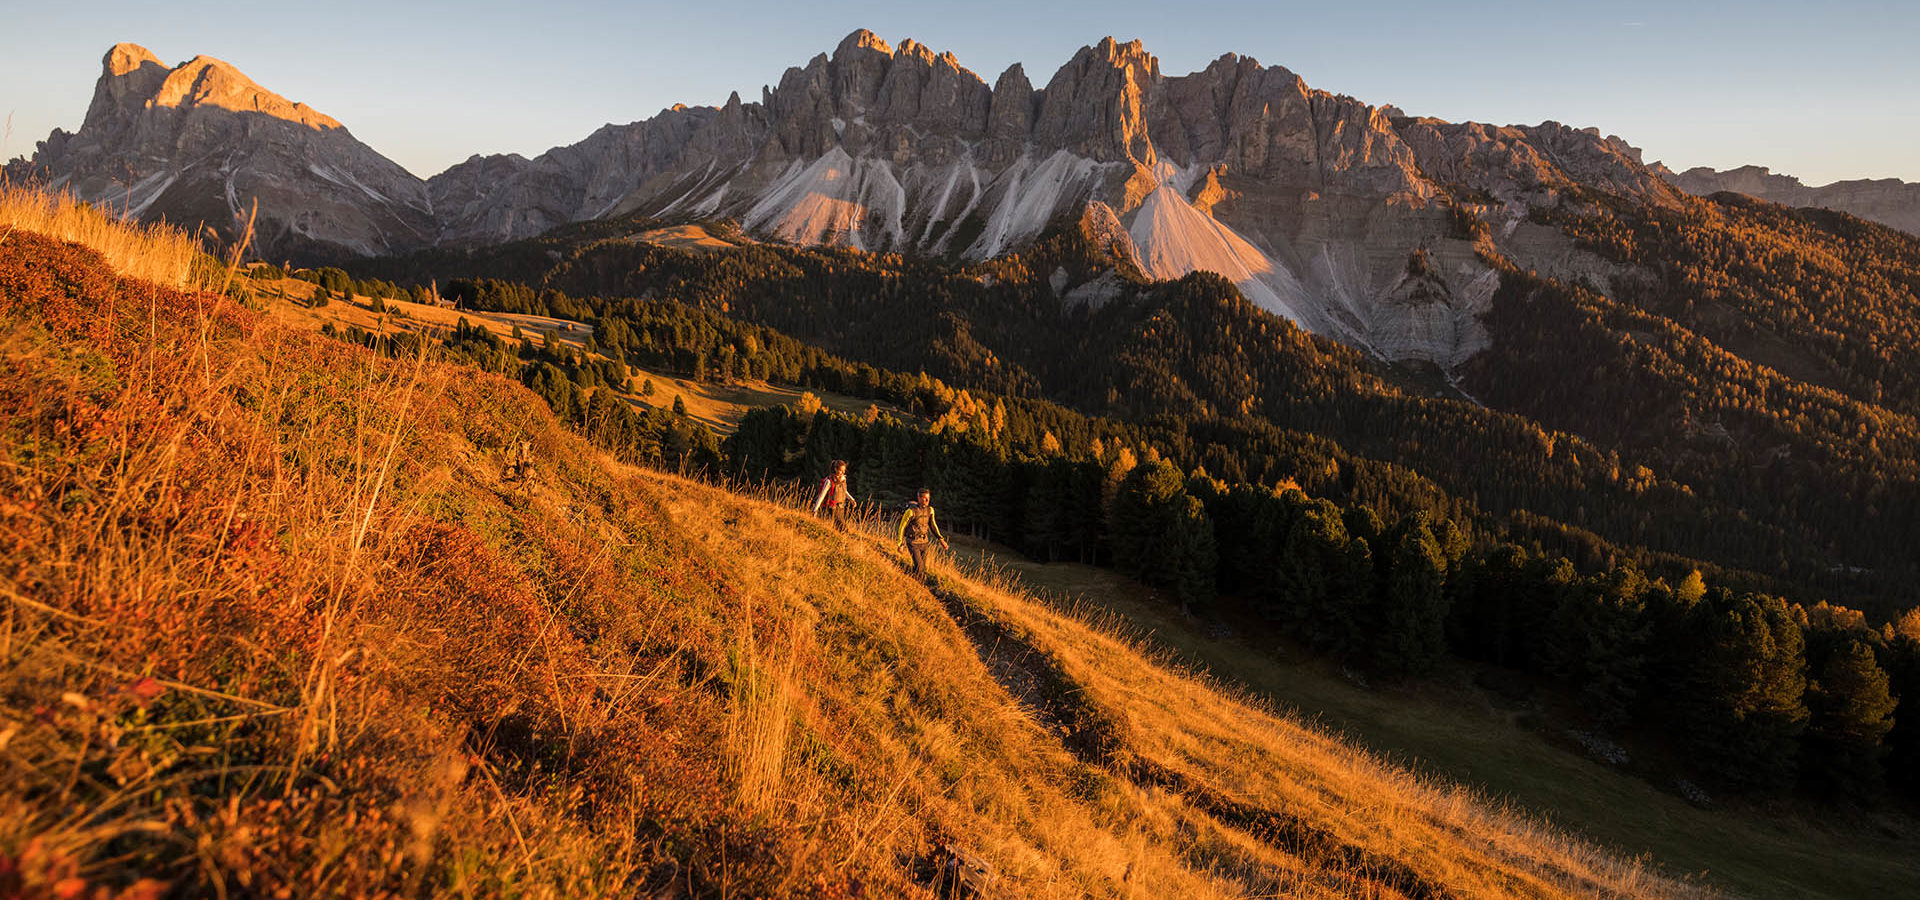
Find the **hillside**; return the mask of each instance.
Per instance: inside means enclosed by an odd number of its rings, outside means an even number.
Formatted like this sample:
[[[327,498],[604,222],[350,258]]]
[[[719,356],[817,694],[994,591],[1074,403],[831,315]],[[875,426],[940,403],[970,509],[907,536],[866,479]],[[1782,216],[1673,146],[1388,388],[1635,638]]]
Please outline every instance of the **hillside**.
[[[1163,593],[1108,570],[1070,562],[1040,563],[992,544],[960,539],[955,553],[970,564],[991,566],[1029,590],[1150,639],[1170,657],[1307,719],[1343,739],[1427,773],[1489,793],[1628,854],[1642,854],[1674,871],[1705,872],[1712,885],[1745,898],[1870,897],[1920,878],[1913,819],[1884,808],[1860,816],[1823,808],[1740,803],[1696,805],[1672,790],[1671,751],[1645,733],[1632,733],[1627,747],[1581,729],[1580,699],[1488,666],[1454,665],[1416,685],[1381,682],[1293,641],[1277,639],[1254,617],[1202,620],[1180,614]]]
[[[1697,893],[1444,784],[1419,779],[1187,673],[1025,595],[945,568],[923,586],[865,532],[839,536],[779,504],[616,463],[558,425],[531,393],[504,379],[425,359],[393,359],[287,328],[227,300],[118,278],[83,248],[13,232],[0,247],[0,313],[7,325],[0,399],[7,620],[0,753],[13,774],[0,789],[0,886],[14,894],[65,896],[97,886],[124,896],[232,894],[782,896],[951,896],[966,882],[993,896],[1655,896]],[[532,443],[533,476],[503,482],[506,452],[523,440]]]

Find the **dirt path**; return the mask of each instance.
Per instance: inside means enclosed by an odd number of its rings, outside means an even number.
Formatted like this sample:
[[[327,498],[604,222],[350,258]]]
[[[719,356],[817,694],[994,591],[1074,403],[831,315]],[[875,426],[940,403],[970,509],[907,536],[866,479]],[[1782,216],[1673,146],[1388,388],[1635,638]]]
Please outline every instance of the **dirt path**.
[[[1199,784],[1173,768],[1129,751],[1119,728],[1043,650],[1023,640],[975,609],[964,596],[937,578],[927,586],[964,633],[994,679],[1032,713],[1038,724],[1085,764],[1122,776],[1141,786],[1171,791],[1222,825],[1236,829],[1304,860],[1330,861],[1329,874],[1343,882],[1339,888],[1377,897],[1384,891],[1416,900],[1436,900],[1453,895],[1401,862],[1344,841],[1300,816],[1243,802]]]

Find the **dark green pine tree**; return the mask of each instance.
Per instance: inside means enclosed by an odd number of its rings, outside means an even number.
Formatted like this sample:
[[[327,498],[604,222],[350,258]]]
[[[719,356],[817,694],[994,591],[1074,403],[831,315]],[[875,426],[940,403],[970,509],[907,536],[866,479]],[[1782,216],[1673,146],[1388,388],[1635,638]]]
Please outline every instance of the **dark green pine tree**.
[[[1816,662],[1807,689],[1809,720],[1803,749],[1802,772],[1809,782],[1834,795],[1859,800],[1871,798],[1884,785],[1885,738],[1894,725],[1895,700],[1890,692],[1889,679],[1866,642],[1856,639],[1847,641]]]
[[[1273,601],[1281,608],[1285,625],[1303,640],[1342,655],[1359,656],[1369,643],[1365,613],[1370,604],[1373,581],[1372,555],[1367,541],[1349,537],[1339,507],[1323,498],[1309,500],[1298,491],[1291,491],[1282,499],[1293,507],[1293,522],[1276,557]]]
[[[804,424],[798,421],[789,406],[753,408],[744,414],[734,431],[722,445],[727,470],[734,477],[756,482],[777,478],[789,478],[798,475],[798,471],[789,471],[787,460],[789,453],[797,453]]]
[[[1072,464],[1063,458],[1057,457],[1041,463],[1029,463],[1030,474],[1029,489],[1025,499],[1024,542],[1035,557],[1051,562],[1058,560],[1063,550],[1071,541],[1071,522],[1074,499],[1071,490]]]
[[[1176,497],[1185,497],[1184,477],[1172,464],[1163,460],[1136,466],[1121,480],[1114,493],[1108,529],[1113,550],[1115,568],[1125,575],[1152,581],[1154,546],[1162,537],[1164,523],[1163,508],[1172,504]]]
[[[1565,560],[1530,558],[1522,548],[1502,543],[1483,556],[1465,561],[1449,581],[1451,600],[1449,629],[1451,645],[1466,656],[1503,666],[1522,668],[1530,667],[1542,624],[1562,604],[1562,595],[1574,580],[1573,569]]]
[[[1267,508],[1278,502],[1271,492],[1249,484],[1235,484],[1225,490],[1218,490],[1208,479],[1190,479],[1190,492],[1202,499],[1213,525],[1219,553],[1218,579],[1220,591],[1248,594],[1267,583],[1271,571],[1270,551],[1279,540],[1272,529],[1276,519]]]
[[[1172,463],[1161,460],[1136,466],[1121,483],[1114,499],[1110,529],[1116,569],[1150,583],[1171,589],[1184,605],[1210,603],[1215,593],[1214,574],[1217,563],[1217,551],[1212,526],[1200,501],[1186,493],[1186,479]]]
[[[919,488],[927,485],[926,446],[932,440],[919,429],[884,420],[869,430],[867,439],[863,443],[863,467],[855,489],[862,501],[871,498],[880,503],[883,508],[897,512],[902,505],[911,501]]]
[[[860,458],[864,440],[864,429],[859,423],[850,421],[828,409],[823,408],[814,413],[804,441],[805,451],[801,477],[815,479],[823,477],[829,472],[833,460],[856,460]],[[849,480],[855,491],[865,491],[864,483],[856,478],[865,478],[864,473],[849,473]]]
[[[1166,584],[1187,608],[1197,611],[1209,606],[1215,598],[1218,559],[1214,529],[1199,498],[1183,495],[1174,499],[1165,509],[1166,530],[1155,564]]]
[[[1103,505],[1105,497],[1106,471],[1100,464],[1091,460],[1074,463],[1069,480],[1069,491],[1072,499],[1068,521],[1072,552],[1081,562],[1092,564],[1099,562],[1105,518]]]
[[[1641,691],[1647,659],[1648,622],[1645,599],[1653,586],[1636,570],[1626,565],[1586,580],[1568,589],[1538,640],[1543,670],[1572,686],[1581,698],[1583,710],[1602,728],[1622,724],[1627,720]]]
[[[540,362],[529,366],[523,371],[522,381],[530,390],[545,399],[555,416],[565,421],[578,421],[581,406],[578,388],[562,369],[547,362]]]
[[[1439,662],[1446,650],[1445,629],[1447,598],[1445,590],[1447,563],[1444,552],[1432,533],[1423,514],[1415,514],[1397,528],[1391,539],[1390,562],[1380,594],[1380,604],[1373,622],[1372,661],[1377,670],[1397,677],[1429,673]]]
[[[1005,517],[1011,504],[1008,495],[1008,470],[1004,448],[983,435],[971,432],[942,436],[935,458],[932,480],[941,492],[935,505],[942,510],[951,512],[953,527],[963,527],[980,537],[995,537],[1004,535],[1008,524]]]
[[[1694,657],[1683,692],[1678,726],[1684,745],[1707,778],[1730,789],[1770,793],[1781,793],[1793,786],[1798,742],[1808,720],[1804,699],[1806,685],[1802,631],[1778,598],[1713,588],[1693,609]]]

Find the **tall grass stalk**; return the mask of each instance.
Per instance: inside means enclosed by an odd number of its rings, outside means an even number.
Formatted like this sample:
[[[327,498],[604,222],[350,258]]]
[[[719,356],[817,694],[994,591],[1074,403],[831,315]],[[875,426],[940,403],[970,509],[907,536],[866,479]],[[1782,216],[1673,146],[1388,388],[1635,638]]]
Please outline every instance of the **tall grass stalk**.
[[[757,641],[750,606],[742,610],[744,619],[738,646],[731,715],[728,725],[728,737],[736,767],[737,799],[743,807],[757,813],[770,813],[782,794],[785,781],[785,762],[792,728],[796,689],[789,664],[768,658]]]
[[[408,416],[427,365],[427,345],[423,342],[413,361],[397,405],[394,421],[376,466],[364,454],[368,409],[362,407],[356,429],[356,477],[347,509],[355,517],[344,561],[323,608],[318,645],[304,682],[301,707],[303,713],[295,760],[295,768],[309,755],[322,749],[331,750],[338,740],[338,697],[335,690],[339,669],[349,661],[352,650],[335,653],[335,639],[350,591],[362,586],[362,554],[382,494],[391,477],[396,453],[408,426]]]

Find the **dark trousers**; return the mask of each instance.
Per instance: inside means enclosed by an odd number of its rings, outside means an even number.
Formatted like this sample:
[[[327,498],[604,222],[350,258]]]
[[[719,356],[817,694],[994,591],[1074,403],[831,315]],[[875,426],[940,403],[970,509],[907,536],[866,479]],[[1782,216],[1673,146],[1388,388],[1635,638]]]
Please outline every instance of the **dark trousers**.
[[[826,507],[826,511],[832,520],[834,528],[838,531],[845,532],[845,518],[844,505],[836,504]]]
[[[924,575],[925,565],[929,550],[929,544],[925,542],[907,544],[912,561],[912,570],[915,575]]]

